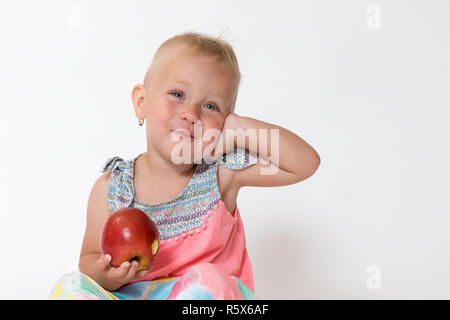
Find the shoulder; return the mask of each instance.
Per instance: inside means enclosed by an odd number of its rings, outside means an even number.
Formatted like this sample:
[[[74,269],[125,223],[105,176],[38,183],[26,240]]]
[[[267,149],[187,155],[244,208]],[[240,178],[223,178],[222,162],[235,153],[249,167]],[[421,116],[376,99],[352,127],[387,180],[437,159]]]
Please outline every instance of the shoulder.
[[[101,170],[101,174],[95,181],[92,187],[89,198],[89,202],[92,202],[96,204],[101,203],[107,203],[108,199],[108,189],[113,170],[115,167],[111,165],[110,158],[103,166]]]
[[[82,257],[90,253],[98,252],[102,251],[99,247],[98,240],[99,235],[101,235],[102,229],[110,215],[111,211],[108,202],[108,187],[112,171],[107,169],[96,179],[92,186],[87,204],[86,223],[86,229],[81,250],[80,257]]]
[[[94,186],[98,186],[98,187],[103,189],[108,187],[110,179],[112,174],[112,170],[107,170],[107,171],[101,174],[97,179],[94,184]]]

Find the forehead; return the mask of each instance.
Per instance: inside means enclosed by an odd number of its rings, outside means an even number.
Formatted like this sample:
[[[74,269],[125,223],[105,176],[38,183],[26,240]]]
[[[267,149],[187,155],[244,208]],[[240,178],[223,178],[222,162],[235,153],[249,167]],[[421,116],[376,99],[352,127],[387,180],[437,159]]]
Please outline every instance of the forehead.
[[[161,61],[160,70],[160,84],[178,83],[190,87],[194,86],[205,92],[211,91],[227,100],[233,95],[235,88],[235,78],[231,68],[226,62],[220,60],[214,56],[206,56],[190,53],[183,50],[176,50],[166,55]]]
[[[161,68],[164,72],[164,76],[184,76],[188,79],[200,78],[200,76],[207,76],[211,78],[218,74],[221,74],[221,79],[230,81],[232,78],[231,68],[223,61],[219,60],[218,57],[212,56],[206,56],[182,51],[173,53],[166,58],[163,62]]]

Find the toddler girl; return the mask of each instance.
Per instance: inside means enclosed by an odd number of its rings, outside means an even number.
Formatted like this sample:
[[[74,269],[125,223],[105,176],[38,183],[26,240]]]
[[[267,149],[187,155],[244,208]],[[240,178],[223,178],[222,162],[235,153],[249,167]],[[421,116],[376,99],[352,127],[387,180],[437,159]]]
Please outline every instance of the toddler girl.
[[[319,165],[320,159],[316,151],[297,135],[281,127],[248,117],[238,116],[234,111],[240,80],[240,72],[234,51],[226,41],[203,34],[190,32],[177,35],[164,42],[156,51],[143,83],[135,86],[132,92],[133,108],[141,127],[146,121],[147,151],[125,160],[117,156],[110,158],[102,168],[102,174],[93,185],[88,202],[86,228],[79,260],[79,271],[66,274],[59,279],[51,293],[51,299],[256,299],[252,267],[247,251],[244,229],[236,201],[239,190],[245,186],[283,186],[301,181],[312,175]],[[143,210],[157,225],[160,232],[160,248],[150,270],[138,271],[136,261],[123,263],[117,268],[110,266],[111,256],[101,254],[100,239],[104,225],[110,214],[124,207],[133,207]],[[264,130],[275,131],[276,135],[261,134]],[[263,173],[267,165],[277,170]]]

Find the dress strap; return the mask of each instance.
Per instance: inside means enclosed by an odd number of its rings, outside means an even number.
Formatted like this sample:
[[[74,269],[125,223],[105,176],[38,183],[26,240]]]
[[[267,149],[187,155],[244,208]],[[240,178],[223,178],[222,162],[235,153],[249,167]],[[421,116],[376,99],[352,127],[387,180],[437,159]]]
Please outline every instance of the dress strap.
[[[131,206],[133,201],[133,195],[131,191],[130,184],[133,181],[130,182],[129,166],[129,162],[118,156],[115,156],[108,159],[102,167],[101,172],[105,172],[111,170],[111,175],[109,180],[108,189],[108,207],[111,213],[116,211],[122,208]]]
[[[101,169],[101,173],[103,173],[118,166],[120,163],[124,161],[124,159],[118,156],[114,156],[114,157],[109,158],[106,162],[102,167]]]

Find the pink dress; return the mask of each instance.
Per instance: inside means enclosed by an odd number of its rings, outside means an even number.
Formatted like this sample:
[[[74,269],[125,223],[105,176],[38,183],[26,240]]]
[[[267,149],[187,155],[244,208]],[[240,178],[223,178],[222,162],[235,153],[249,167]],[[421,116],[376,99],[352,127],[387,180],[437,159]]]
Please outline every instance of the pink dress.
[[[197,264],[207,262],[212,263],[220,268],[225,273],[237,277],[252,290],[254,290],[253,274],[250,259],[247,253],[244,228],[237,205],[232,215],[228,210],[221,199],[211,209],[207,211],[207,215],[203,219],[203,225],[182,233],[172,238],[161,240],[159,252],[152,265],[152,271],[145,277],[139,280],[140,281],[182,276],[191,267]]]
[[[125,286],[113,293],[123,299],[146,296],[142,288],[138,289],[138,283],[144,285],[156,281],[165,282],[174,280],[172,287],[163,294],[148,295],[148,298],[163,296],[166,300],[183,294],[191,298],[206,296],[226,299],[255,297],[252,266],[246,247],[244,227],[237,204],[233,213],[229,212],[221,198],[217,180],[217,169],[220,164],[232,169],[242,169],[257,162],[257,158],[242,149],[234,149],[211,163],[204,161],[197,165],[194,174],[182,193],[172,200],[153,205],[144,203],[136,199],[134,187],[134,169],[135,161],[141,154],[129,160],[124,160],[119,157],[110,158],[102,168],[102,172],[112,170],[108,191],[108,207],[112,213],[123,207],[134,207],[142,210],[157,224],[160,234],[160,248],[152,265],[151,272],[146,276]],[[192,289],[196,286],[203,288],[199,291]],[[186,295],[188,291],[195,294]]]
[[[134,187],[134,169],[135,161],[141,154],[129,160],[124,160],[119,157],[110,158],[102,168],[102,172],[112,170],[108,191],[108,207],[111,213],[125,207],[133,207],[141,209],[155,222],[160,233],[160,248],[153,262],[151,272],[143,278],[132,282],[110,293],[88,276],[80,272],[66,274],[59,279],[51,294],[51,299],[259,299],[254,292],[254,284],[252,266],[247,250],[243,223],[237,206],[232,213],[228,211],[221,197],[217,181],[217,169],[220,164],[232,169],[242,169],[257,162],[257,158],[242,149],[234,149],[212,163],[204,161],[196,166],[195,172],[185,189],[175,199],[154,205],[143,203],[136,199]]]

